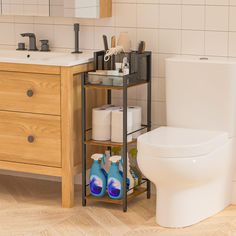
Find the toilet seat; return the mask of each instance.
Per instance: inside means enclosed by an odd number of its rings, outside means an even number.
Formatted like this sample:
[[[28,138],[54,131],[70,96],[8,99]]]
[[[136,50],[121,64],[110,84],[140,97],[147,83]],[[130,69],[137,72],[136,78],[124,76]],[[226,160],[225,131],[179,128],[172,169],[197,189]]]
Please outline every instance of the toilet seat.
[[[168,127],[161,127],[157,129],[143,135],[138,138],[138,149],[144,151],[147,156],[150,149],[150,156],[160,158],[185,158],[198,157],[206,155],[215,150],[219,147],[227,143],[229,139],[228,134],[224,132],[209,131],[203,130],[191,129]]]

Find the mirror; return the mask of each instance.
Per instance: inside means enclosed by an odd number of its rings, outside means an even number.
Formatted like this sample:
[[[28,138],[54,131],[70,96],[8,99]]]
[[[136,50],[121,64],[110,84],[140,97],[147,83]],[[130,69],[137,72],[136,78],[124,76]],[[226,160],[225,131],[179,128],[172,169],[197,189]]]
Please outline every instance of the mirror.
[[[109,5],[108,3],[112,0],[84,0],[51,0],[50,3],[50,15],[53,16],[75,17],[84,18],[98,18],[103,17],[100,13],[100,9],[103,9],[110,6]],[[104,3],[105,4],[107,5],[105,7]]]
[[[95,0],[90,1],[78,0],[72,0],[70,1],[64,0],[64,16],[67,17],[72,17],[91,18],[99,18],[99,1]]]
[[[7,15],[30,16],[46,16],[67,17],[92,18],[111,17],[112,11],[112,0],[0,0],[0,4],[2,1],[2,15]]]
[[[2,0],[2,15],[10,15],[29,16],[49,16],[50,14],[50,0]]]

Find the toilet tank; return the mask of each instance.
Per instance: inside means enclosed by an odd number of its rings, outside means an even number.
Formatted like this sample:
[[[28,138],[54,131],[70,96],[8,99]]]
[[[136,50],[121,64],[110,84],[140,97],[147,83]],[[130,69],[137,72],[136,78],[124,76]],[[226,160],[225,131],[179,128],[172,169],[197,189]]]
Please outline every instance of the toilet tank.
[[[167,115],[167,126],[222,131],[228,132],[230,138],[231,137],[235,136],[236,118],[236,60],[230,59],[201,59],[198,57],[192,57],[180,56],[166,59],[166,93]]]

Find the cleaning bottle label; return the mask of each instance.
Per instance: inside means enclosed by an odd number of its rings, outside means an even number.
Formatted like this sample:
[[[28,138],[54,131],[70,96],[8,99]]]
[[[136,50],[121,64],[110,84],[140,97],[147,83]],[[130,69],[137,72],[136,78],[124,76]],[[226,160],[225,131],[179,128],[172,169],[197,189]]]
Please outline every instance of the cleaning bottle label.
[[[115,198],[120,196],[121,190],[121,183],[115,178],[109,178],[108,183],[108,192],[110,196]]]
[[[95,195],[99,195],[102,191],[103,187],[103,184],[102,179],[95,175],[91,175],[90,180],[90,189],[91,193]]]

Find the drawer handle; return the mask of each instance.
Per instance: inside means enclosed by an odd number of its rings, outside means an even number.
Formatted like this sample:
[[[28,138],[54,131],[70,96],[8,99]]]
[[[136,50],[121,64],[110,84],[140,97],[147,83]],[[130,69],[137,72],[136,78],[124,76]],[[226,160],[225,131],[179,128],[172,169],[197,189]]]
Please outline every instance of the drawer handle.
[[[29,135],[28,138],[27,138],[29,143],[33,143],[35,141],[35,137],[33,135]]]
[[[27,93],[26,93],[28,97],[33,97],[34,93],[32,89],[27,90]]]

